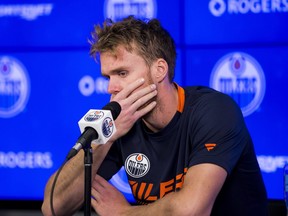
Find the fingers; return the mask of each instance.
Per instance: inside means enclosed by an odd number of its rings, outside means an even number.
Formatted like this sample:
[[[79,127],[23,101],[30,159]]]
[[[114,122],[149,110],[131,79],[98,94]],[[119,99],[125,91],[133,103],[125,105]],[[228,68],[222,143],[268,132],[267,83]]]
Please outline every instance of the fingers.
[[[105,187],[106,183],[107,184],[109,183],[102,177],[100,175],[96,174],[94,179],[92,183],[93,188],[95,184],[95,186],[98,185],[102,185],[100,186]]]
[[[92,188],[91,189],[91,195],[92,193],[91,202],[93,208],[94,208],[98,215],[126,215],[128,214],[123,214],[124,210],[129,208],[131,206],[130,205],[125,198],[121,192],[100,176],[97,175],[94,179]],[[100,188],[100,191],[96,189],[94,188]]]
[[[111,185],[103,178],[99,175],[96,174],[96,175],[92,183],[91,193],[93,198],[92,201],[97,202],[101,200],[101,194],[105,194],[106,189],[107,190],[110,190]]]
[[[136,121],[152,110],[156,105],[155,98],[157,94],[156,86],[155,84],[147,85],[143,78],[141,78],[130,84],[126,86],[118,93],[112,96],[110,99],[119,103],[121,107],[121,111],[119,117],[115,120],[117,131],[110,140],[114,141],[126,134],[129,131]]]
[[[156,105],[156,101],[152,101],[152,102],[148,104],[148,105],[137,111],[136,110],[136,114],[135,114],[137,119],[138,119],[146,114],[153,109]]]
[[[141,78],[137,80],[136,81],[131,83],[120,92],[116,95],[111,97],[111,100],[115,100],[118,101],[116,100],[126,99],[131,93],[142,85],[143,85],[145,80],[143,79],[145,78]]]
[[[100,194],[99,196],[99,192],[96,191],[98,190],[95,190],[92,186],[91,191],[91,195],[92,195],[91,197],[91,201],[92,205],[96,205],[99,200]]]
[[[157,92],[155,83],[142,89],[137,91],[130,95],[129,99],[130,101],[130,103],[139,102],[134,105],[139,105],[139,107],[146,103],[148,101],[155,96],[156,96]]]
[[[110,184],[103,178],[99,175],[97,173],[92,183],[92,187],[96,189],[96,190],[101,192],[104,191],[105,188],[109,188]]]
[[[156,85],[154,84],[153,84],[140,88],[139,87],[144,84],[144,80],[145,79],[141,78],[132,83],[131,83],[124,88],[116,95],[112,97],[111,96],[111,100],[117,101],[121,106],[122,110],[122,114],[126,109],[126,115],[132,115],[132,117],[135,113],[137,118],[138,118],[144,115],[155,107],[155,102],[151,103],[153,98],[157,95]],[[139,109],[141,109],[140,113]]]
[[[127,98],[121,101],[120,104],[122,109],[122,113],[120,113],[120,115],[129,116],[128,120],[129,119],[133,122],[140,118],[146,114],[153,109],[156,105],[156,101],[153,101],[153,99],[157,94],[156,86],[153,84],[138,90],[134,92]]]
[[[140,79],[130,84],[114,97],[117,99],[117,97],[124,97],[120,103],[122,108],[129,108],[133,110],[134,112],[144,105],[148,105],[145,103],[151,102],[151,99],[157,95],[156,85],[154,84],[149,85],[139,89],[138,88],[144,83],[144,79]]]

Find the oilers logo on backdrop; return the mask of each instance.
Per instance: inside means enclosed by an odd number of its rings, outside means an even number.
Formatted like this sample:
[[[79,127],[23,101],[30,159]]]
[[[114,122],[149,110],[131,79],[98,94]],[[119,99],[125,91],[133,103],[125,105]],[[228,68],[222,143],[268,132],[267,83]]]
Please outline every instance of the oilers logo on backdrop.
[[[150,162],[147,156],[141,153],[133,153],[126,158],[125,165],[125,169],[128,174],[132,177],[135,178],[139,178],[145,176],[148,172],[150,168]]]
[[[102,130],[103,134],[106,138],[110,137],[112,135],[114,126],[113,121],[110,117],[106,117],[103,122],[102,126]]]
[[[104,17],[112,19],[114,21],[118,21],[129,15],[133,15],[141,19],[142,18],[152,18],[156,17],[157,6],[155,0],[106,0],[104,4]]]
[[[16,59],[10,56],[0,56],[0,117],[4,118],[8,118],[13,117],[19,114],[26,106],[30,93],[30,84],[28,74],[24,66]]]
[[[258,62],[252,57],[247,54],[238,52],[236,53],[231,53],[221,58],[216,64],[211,74],[210,81],[210,86],[215,89],[222,92],[227,94],[233,98],[237,102],[241,109],[243,114],[245,117],[253,113],[260,105],[263,99],[265,92],[265,77],[262,69]]]

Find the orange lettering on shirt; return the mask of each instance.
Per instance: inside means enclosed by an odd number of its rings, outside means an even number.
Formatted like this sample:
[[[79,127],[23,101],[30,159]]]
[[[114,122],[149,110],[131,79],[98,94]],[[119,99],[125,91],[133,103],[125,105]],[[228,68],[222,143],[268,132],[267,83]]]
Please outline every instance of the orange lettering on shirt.
[[[180,174],[179,173],[176,177],[176,183],[177,181],[176,186],[175,190],[176,189],[181,189],[183,187],[184,181],[184,177],[186,174],[188,170],[188,168],[184,168],[184,172]]]
[[[138,199],[142,199],[143,193],[146,186],[146,183],[142,183],[141,182],[140,187],[138,191],[138,197],[137,195]]]
[[[165,182],[161,182],[159,186],[159,191],[160,189],[159,195],[151,195],[151,192],[155,184],[143,182],[139,183],[138,182],[129,180],[129,183],[131,187],[132,191],[134,197],[137,198],[139,203],[144,204],[145,204],[145,200],[148,203],[154,201],[163,197],[167,194],[174,191],[181,189],[183,187],[184,181],[185,176],[188,170],[188,168],[184,168],[184,169],[183,173],[178,174],[176,177],[170,180]]]
[[[160,183],[160,198],[161,198],[166,194],[173,191],[173,187],[174,179],[173,179],[169,180],[170,181]]]

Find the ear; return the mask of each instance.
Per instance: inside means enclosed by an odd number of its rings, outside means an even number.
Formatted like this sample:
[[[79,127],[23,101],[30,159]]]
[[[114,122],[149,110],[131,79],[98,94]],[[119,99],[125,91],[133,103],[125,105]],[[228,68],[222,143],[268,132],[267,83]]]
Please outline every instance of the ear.
[[[163,81],[164,80],[167,75],[168,77],[168,65],[166,61],[162,58],[160,58],[156,60],[153,64],[153,74],[154,78],[158,83]]]

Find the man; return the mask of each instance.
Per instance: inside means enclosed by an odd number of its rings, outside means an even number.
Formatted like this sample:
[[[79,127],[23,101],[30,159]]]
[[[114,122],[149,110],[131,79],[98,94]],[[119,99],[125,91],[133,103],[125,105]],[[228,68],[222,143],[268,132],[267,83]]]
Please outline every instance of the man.
[[[226,95],[205,87],[190,87],[182,88],[173,82],[176,54],[174,42],[167,31],[163,29],[156,19],[145,22],[129,17],[117,23],[106,21],[103,27],[97,26],[93,35],[91,54],[100,56],[102,74],[109,79],[108,91],[111,95],[111,101],[117,101],[121,106],[122,110],[116,121],[117,133],[104,145],[93,145],[93,162],[92,206],[99,215],[208,215],[234,215],[266,215],[266,193],[251,139],[244,122],[241,111],[232,99]],[[57,215],[70,215],[83,205],[83,151],[68,162],[59,176],[54,195],[54,207]],[[123,165],[125,168],[132,191],[138,205],[130,205],[118,190],[107,182]],[[51,214],[49,199],[54,174],[47,183],[42,210],[45,216]]]

